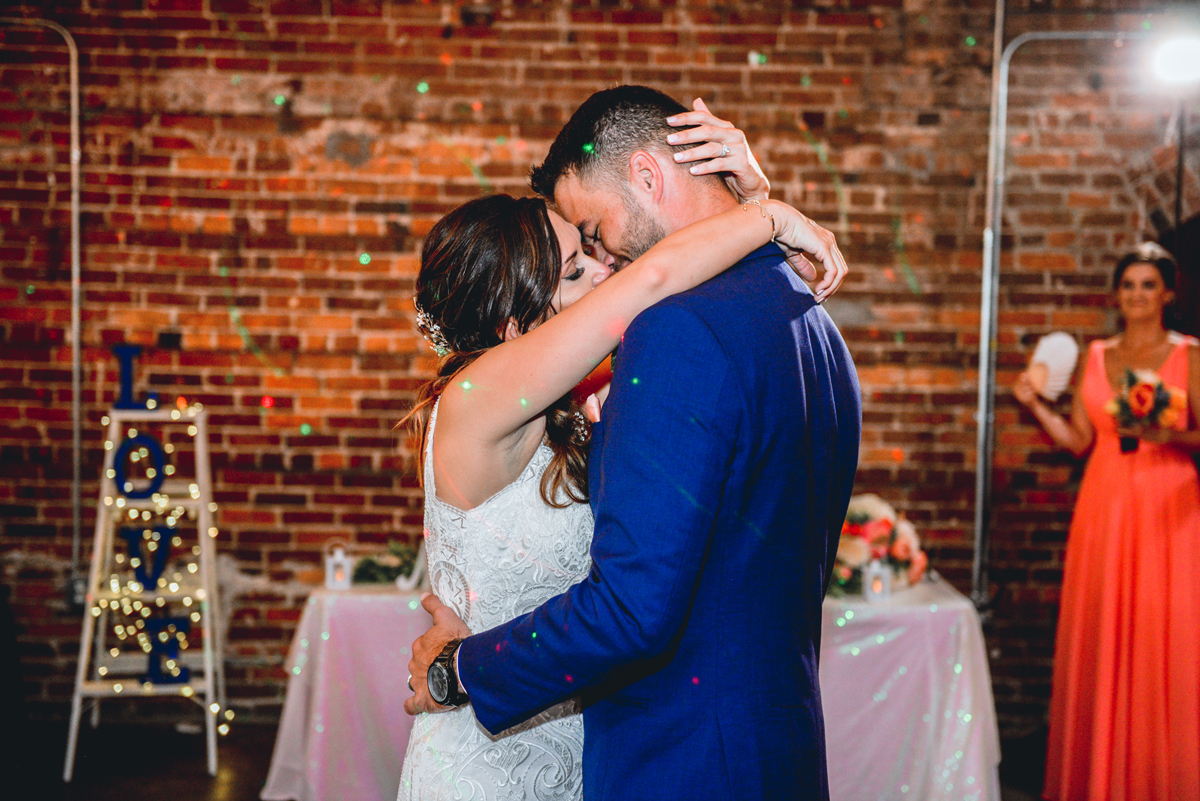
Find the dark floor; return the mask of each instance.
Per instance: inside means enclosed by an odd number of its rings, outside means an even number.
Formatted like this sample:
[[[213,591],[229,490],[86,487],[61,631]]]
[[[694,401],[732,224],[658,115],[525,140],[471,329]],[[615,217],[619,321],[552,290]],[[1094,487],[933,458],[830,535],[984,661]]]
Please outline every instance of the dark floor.
[[[14,770],[5,775],[19,777],[13,794],[0,790],[0,796],[8,801],[192,801],[256,801],[265,782],[275,738],[274,725],[234,724],[229,735],[219,739],[218,775],[210,778],[205,769],[204,735],[179,733],[172,726],[156,725],[103,724],[95,731],[86,724],[82,727],[73,783],[64,784],[61,779],[66,740],[65,723],[30,724],[18,743],[4,749],[10,759],[24,749]],[[1039,798],[1044,758],[1045,734],[1002,741],[1003,759],[1001,767],[1003,801],[1032,801]],[[326,801],[355,801],[351,799],[330,799]]]
[[[265,783],[277,729],[272,725],[243,724],[232,726],[229,734],[218,738],[218,771],[215,777],[207,774],[204,733],[179,733],[173,726],[157,724],[138,725],[102,723],[95,731],[85,722],[81,728],[73,781],[66,785],[62,780],[67,730],[66,723],[30,724],[28,737],[21,744],[27,751],[19,769],[8,774],[25,780],[13,796],[0,789],[0,798],[13,801],[235,801],[256,801]]]

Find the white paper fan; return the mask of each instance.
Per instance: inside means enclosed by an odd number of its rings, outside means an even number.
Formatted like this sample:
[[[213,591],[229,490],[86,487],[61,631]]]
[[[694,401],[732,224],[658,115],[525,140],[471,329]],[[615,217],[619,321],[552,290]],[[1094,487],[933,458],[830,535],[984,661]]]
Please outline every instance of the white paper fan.
[[[1049,401],[1054,402],[1069,385],[1076,366],[1079,350],[1078,345],[1074,337],[1064,332],[1055,332],[1044,336],[1038,341],[1032,357],[1028,373],[1031,382],[1040,395]]]

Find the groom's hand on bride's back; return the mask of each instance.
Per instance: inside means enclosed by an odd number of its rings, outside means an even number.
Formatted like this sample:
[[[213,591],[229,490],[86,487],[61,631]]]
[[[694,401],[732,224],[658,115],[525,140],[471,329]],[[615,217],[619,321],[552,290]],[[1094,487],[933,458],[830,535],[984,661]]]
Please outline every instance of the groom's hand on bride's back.
[[[422,605],[433,618],[433,626],[413,643],[409,671],[411,675],[410,685],[415,694],[404,702],[405,711],[412,716],[420,712],[445,712],[452,708],[439,705],[433,701],[428,688],[427,673],[429,667],[451,640],[469,637],[472,633],[458,616],[431,593],[424,593],[421,600]]]

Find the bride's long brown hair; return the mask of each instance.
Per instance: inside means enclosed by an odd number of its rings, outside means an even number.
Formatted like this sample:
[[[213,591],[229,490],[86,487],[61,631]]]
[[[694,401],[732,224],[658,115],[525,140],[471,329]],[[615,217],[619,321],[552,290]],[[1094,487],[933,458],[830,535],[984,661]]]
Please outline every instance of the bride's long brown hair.
[[[422,247],[415,300],[444,338],[449,351],[440,357],[435,378],[420,388],[414,405],[399,425],[410,425],[418,441],[418,478],[423,482],[428,423],[434,404],[454,376],[489,349],[504,342],[504,332],[511,319],[522,334],[554,313],[551,304],[558,290],[561,272],[561,254],[544,199],[495,195],[470,201],[444,216],[431,230]],[[542,477],[541,494],[546,503],[557,508],[588,500],[586,453],[591,426],[577,424],[584,419],[581,405],[568,393],[546,410],[546,436],[555,456]]]

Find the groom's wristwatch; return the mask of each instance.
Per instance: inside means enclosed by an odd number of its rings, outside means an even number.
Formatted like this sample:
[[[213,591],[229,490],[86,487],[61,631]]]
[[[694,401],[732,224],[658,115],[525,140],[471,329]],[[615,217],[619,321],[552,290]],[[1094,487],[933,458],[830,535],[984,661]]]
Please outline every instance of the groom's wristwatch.
[[[449,642],[429,667],[427,673],[428,689],[434,701],[442,706],[457,707],[467,703],[469,699],[466,693],[460,690],[456,664],[456,652],[463,641],[460,637]]]

